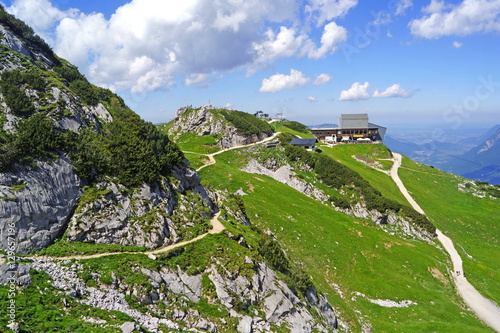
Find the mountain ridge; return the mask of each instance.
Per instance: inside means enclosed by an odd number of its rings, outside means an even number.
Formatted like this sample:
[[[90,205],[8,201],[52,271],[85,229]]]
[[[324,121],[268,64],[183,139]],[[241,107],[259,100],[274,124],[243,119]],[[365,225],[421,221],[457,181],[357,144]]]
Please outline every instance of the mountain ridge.
[[[62,59],[41,64],[29,37],[38,42],[29,27],[0,9],[0,21],[7,35],[1,58],[0,150],[7,153],[0,160],[0,226],[3,235],[11,231],[10,238],[0,240],[1,249],[7,256],[0,257],[0,293],[8,290],[9,281],[15,281],[21,286],[14,299],[18,307],[15,319],[0,318],[1,327],[17,331],[43,331],[45,326],[57,330],[95,331],[96,327],[103,331],[136,330],[160,331],[186,329],[214,332],[220,329],[266,331],[288,326],[297,331],[333,331],[337,324],[332,308],[297,269],[285,274],[268,265],[258,243],[228,231],[201,238],[210,229],[209,220],[224,204],[226,221],[245,216],[244,209],[230,193],[207,191],[200,183],[200,179],[177,146],[150,123],[145,122],[126,106],[122,99],[108,90],[92,86],[77,69]],[[69,253],[102,252],[117,250],[115,255],[76,261],[72,268],[66,267],[67,261],[56,259]],[[223,114],[236,128],[255,127],[258,122],[240,122],[247,116],[234,111],[238,116]],[[184,245],[169,252],[145,255],[144,249],[154,249],[185,240]],[[257,140],[271,134],[274,130],[266,123],[263,132],[243,134]],[[292,267],[273,241],[262,244]],[[20,36],[9,28],[12,22],[29,36]],[[63,318],[59,321],[45,320],[48,313]],[[42,289],[45,300],[41,302],[36,290]],[[31,254],[37,252],[46,254],[42,259]],[[15,257],[19,254],[26,255],[21,261]],[[11,248],[11,238],[17,245]],[[195,246],[189,239],[197,239]],[[2,297],[2,304],[10,299]]]
[[[10,250],[8,240],[1,243],[6,255],[0,258],[0,305],[6,308],[13,300],[8,297],[12,279],[19,285],[14,298],[16,318],[0,317],[0,326],[15,331],[129,332],[134,331],[167,332],[182,330],[210,332],[334,332],[401,331],[492,332],[463,305],[454,287],[448,258],[436,244],[432,233],[436,226],[452,235],[463,248],[464,267],[471,282],[491,299],[500,301],[499,278],[494,261],[500,254],[496,239],[498,195],[493,186],[478,184],[404,159],[400,174],[408,189],[428,214],[428,219],[413,211],[388,174],[394,161],[390,151],[381,144],[321,146],[321,152],[310,153],[287,144],[293,137],[306,135],[279,123],[263,124],[242,111],[207,108],[187,108],[179,113],[178,130],[165,135],[174,123],[156,127],[142,120],[110,91],[92,86],[75,68],[62,59],[50,66],[6,48],[0,59],[4,64],[0,86],[21,97],[20,110],[9,107],[8,93],[0,96],[0,149],[12,155],[2,154],[0,180],[0,225],[6,235],[11,225],[20,226],[13,235],[20,247]],[[226,150],[215,129],[232,124],[233,144],[280,131],[272,145],[258,144]],[[216,218],[225,227],[210,233],[210,220]],[[180,244],[160,253],[149,250],[169,244]],[[191,168],[186,158],[194,165],[207,165],[197,173]],[[246,169],[251,161],[265,173]],[[218,115],[221,125],[205,120]],[[408,226],[429,237],[418,237]],[[277,181],[276,172],[289,181]],[[218,152],[209,162],[205,156]],[[34,72],[44,80],[34,80]],[[70,183],[69,190],[59,184]],[[22,215],[29,205],[30,214]]]

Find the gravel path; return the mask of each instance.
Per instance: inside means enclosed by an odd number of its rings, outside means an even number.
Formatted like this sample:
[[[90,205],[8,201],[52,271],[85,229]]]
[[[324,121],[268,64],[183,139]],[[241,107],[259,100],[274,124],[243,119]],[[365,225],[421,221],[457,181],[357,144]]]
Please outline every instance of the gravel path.
[[[220,212],[217,212],[211,220],[212,228],[209,232],[198,236],[190,240],[185,241],[177,243],[161,248],[154,250],[142,252],[116,252],[102,253],[90,255],[78,255],[63,257],[46,257],[52,259],[64,260],[79,259],[77,260],[86,259],[90,259],[103,257],[127,253],[128,254],[139,254],[152,255],[160,253],[167,252],[171,250],[194,242],[199,240],[205,237],[209,234],[214,234],[222,232],[225,228],[219,220]]]
[[[277,132],[272,135],[272,136],[260,141],[250,144],[236,146],[226,149],[221,150],[217,152],[211,154],[207,154],[195,153],[196,154],[206,156],[209,158],[209,162],[205,164],[197,169],[196,170],[197,172],[208,166],[212,165],[216,163],[214,156],[223,153],[227,151],[243,148],[254,146],[260,144],[271,141],[278,135],[282,132]],[[186,150],[186,153],[194,153],[192,152],[187,152]]]
[[[483,296],[469,283],[464,274],[461,257],[456,250],[451,239],[443,234],[440,230],[436,230],[437,237],[450,256],[453,264],[453,275],[455,284],[460,295],[473,312],[489,326],[500,333],[500,308],[491,301]],[[398,175],[398,170],[402,162],[402,155],[393,152],[394,160],[394,164],[391,170],[391,176],[402,193],[414,209],[423,214],[426,214],[411,196],[405,187]]]

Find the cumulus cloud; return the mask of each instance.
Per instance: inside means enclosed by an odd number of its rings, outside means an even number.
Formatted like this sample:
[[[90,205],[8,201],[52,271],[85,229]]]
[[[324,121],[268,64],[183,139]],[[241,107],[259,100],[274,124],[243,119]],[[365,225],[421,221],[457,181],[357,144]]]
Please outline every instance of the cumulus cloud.
[[[298,4],[293,0],[257,0],[250,2],[243,0],[222,0],[215,2],[207,0],[166,1],[158,0],[133,0],[117,9],[115,13],[108,19],[100,13],[87,14],[74,10],[63,12],[54,7],[48,0],[15,0],[9,10],[23,19],[42,35],[49,29],[54,32],[51,44],[56,52],[76,65],[95,83],[118,90],[130,90],[134,92],[141,92],[169,87],[177,75],[189,75],[193,73],[210,73],[235,69],[252,64],[261,56],[252,46],[264,40],[263,27],[276,23],[293,21],[298,10]],[[276,59],[290,54],[275,44],[267,48],[268,57]],[[278,42],[286,39],[288,31],[278,33]],[[192,83],[197,77],[189,77],[184,83]]]
[[[359,82],[354,82],[356,83],[353,83],[350,89],[341,91],[339,99],[341,101],[348,101],[363,100],[367,99],[371,97],[368,91],[369,85],[368,81],[363,84]]]
[[[253,44],[253,48],[257,55],[257,59],[255,61],[255,66],[266,65],[278,59],[284,57],[290,57],[296,55],[302,46],[309,38],[305,35],[295,35],[297,34],[295,29],[281,26],[278,35],[272,29],[268,29],[265,34],[265,40],[262,42],[256,42]]]
[[[316,79],[314,81],[314,85],[323,85],[330,82],[333,78],[334,77],[330,75],[325,73],[323,73],[319,75],[316,75]]]
[[[352,84],[351,88],[347,90],[343,90],[340,94],[339,101],[350,101],[365,100],[371,98],[387,98],[400,97],[407,98],[413,96],[413,91],[404,89],[399,84],[395,84],[389,87],[384,91],[380,92],[377,88],[372,95],[368,90],[370,85],[367,81],[363,84],[356,82]]]
[[[455,41],[452,43],[453,47],[458,49],[459,48],[463,45],[461,42]]]
[[[316,97],[310,96],[309,96],[305,99],[309,102],[316,102]]]
[[[310,0],[309,3],[305,7],[305,11],[317,22],[317,26],[321,26],[326,22],[331,20],[334,18],[345,16],[351,8],[355,7],[358,3],[358,0]]]
[[[464,0],[460,3],[456,5],[446,5],[444,1],[432,0],[429,6],[425,7],[422,11],[427,14],[419,19],[412,20],[409,24],[412,34],[422,38],[438,38],[443,36],[456,35],[462,36],[477,33],[500,32],[500,1],[496,0]]]
[[[311,59],[320,59],[337,51],[339,44],[347,39],[347,32],[345,28],[329,20],[343,16],[357,4],[357,0],[308,0],[307,5],[301,8],[297,0],[255,0],[251,2],[244,0],[196,0],[174,1],[150,0],[132,0],[117,9],[109,18],[100,13],[84,13],[76,9],[61,11],[48,0],[14,0],[8,10],[31,25],[42,37],[46,38],[56,52],[77,66],[92,82],[116,91],[129,90],[137,94],[157,89],[166,89],[175,84],[176,78],[183,77],[185,85],[202,86],[210,83],[214,75],[221,72],[242,69],[252,74],[259,68],[270,66],[279,59],[287,57],[307,57]],[[306,12],[317,24],[317,28],[312,28],[299,17]],[[321,33],[320,43],[314,43],[309,35]]]
[[[290,75],[280,74],[275,74],[268,78],[262,80],[262,84],[259,90],[261,92],[277,92],[286,89],[293,89],[306,84],[310,81],[303,73],[295,69],[291,69]]]
[[[401,88],[400,84],[394,84],[386,89],[385,91],[381,92],[377,89],[375,91],[372,97],[379,98],[387,98],[400,97],[407,98],[412,96],[414,93],[410,90],[408,90]]]
[[[71,12],[66,13],[56,8],[47,0],[17,0],[8,8],[9,12],[18,18],[29,23],[33,28],[40,31],[52,27],[55,23],[71,14]]]
[[[308,54],[309,58],[316,59],[322,58],[329,54],[336,52],[340,43],[347,40],[347,30],[343,27],[339,26],[334,22],[325,25],[321,40],[321,45],[318,49],[314,48],[310,50]]]
[[[449,8],[451,6],[445,4],[444,0],[431,0],[431,3],[427,6],[423,8],[422,9],[423,12],[431,14],[434,13],[443,11],[445,8]]]

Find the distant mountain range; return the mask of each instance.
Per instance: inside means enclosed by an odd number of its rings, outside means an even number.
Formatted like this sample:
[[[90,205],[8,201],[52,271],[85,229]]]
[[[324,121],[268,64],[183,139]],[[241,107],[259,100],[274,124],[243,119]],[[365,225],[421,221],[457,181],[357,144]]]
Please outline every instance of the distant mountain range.
[[[323,123],[325,124],[313,125],[307,125],[307,127],[312,128],[334,128],[339,126],[337,124],[329,123]]]
[[[433,166],[447,172],[463,176],[470,179],[488,182],[492,184],[500,184],[500,125],[496,125],[479,137],[470,139],[466,143],[462,144],[453,143],[438,141],[434,141],[424,144],[418,144],[396,139],[390,136],[386,136],[384,143],[388,147],[393,151],[398,152],[424,164]],[[468,150],[464,151],[466,146],[474,143],[474,147]]]

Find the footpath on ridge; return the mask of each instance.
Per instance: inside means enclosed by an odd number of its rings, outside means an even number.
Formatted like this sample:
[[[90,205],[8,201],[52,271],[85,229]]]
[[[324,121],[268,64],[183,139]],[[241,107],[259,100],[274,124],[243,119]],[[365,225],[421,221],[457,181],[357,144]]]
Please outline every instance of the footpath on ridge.
[[[249,147],[268,142],[273,140],[276,136],[280,134],[282,132],[277,132],[272,135],[272,136],[260,141],[250,144],[244,145],[234,146],[230,148],[224,149],[211,154],[206,154],[187,151],[182,151],[185,153],[190,153],[199,155],[206,156],[210,159],[208,162],[202,166],[196,169],[197,172],[208,166],[212,165],[216,163],[214,156],[228,151],[243,148]]]
[[[453,264],[453,276],[458,292],[465,302],[479,318],[485,322],[489,326],[500,333],[500,308],[491,301],[480,294],[468,281],[465,276],[462,265],[462,260],[455,248],[451,239],[443,234],[440,230],[436,230],[437,237],[450,256]],[[404,196],[415,210],[423,214],[426,214],[411,196],[398,175],[398,170],[402,162],[402,155],[397,153],[393,153],[394,159],[394,163],[391,169],[390,174],[392,178]]]
[[[176,248],[192,243],[201,239],[210,234],[216,234],[221,232],[226,229],[219,220],[220,210],[211,220],[212,229],[206,233],[198,236],[190,240],[185,241],[173,244],[168,246],[153,250],[140,252],[110,252],[87,255],[76,255],[63,257],[45,256],[39,256],[29,257],[27,258],[39,259],[44,258],[62,260],[70,260],[74,259],[76,260],[100,258],[113,255],[124,254],[139,254],[152,255],[170,251]],[[225,152],[231,150],[257,145],[273,140],[281,132],[277,132],[272,136],[263,140],[251,144],[232,147],[212,154],[198,154],[210,157],[209,158],[209,162],[196,170],[198,171],[208,166],[216,163],[214,156]],[[0,258],[0,264],[4,263],[6,259]]]

